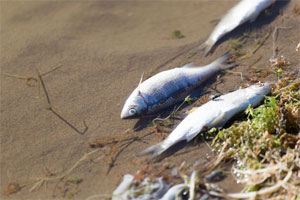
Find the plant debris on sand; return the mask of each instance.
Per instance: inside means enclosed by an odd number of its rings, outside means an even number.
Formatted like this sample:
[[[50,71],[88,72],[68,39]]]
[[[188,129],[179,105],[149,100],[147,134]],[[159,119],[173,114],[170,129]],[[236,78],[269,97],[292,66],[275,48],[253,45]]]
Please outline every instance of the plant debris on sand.
[[[264,199],[268,198],[281,199],[298,199],[300,192],[300,95],[300,82],[298,77],[291,75],[279,81],[274,87],[272,92],[272,96],[266,97],[264,104],[255,109],[249,107],[246,112],[248,116],[248,120],[233,124],[230,128],[219,131],[214,140],[212,145],[215,151],[219,152],[219,155],[224,161],[233,159],[237,161],[235,166],[231,169],[238,182],[246,185],[242,193],[234,194],[227,194],[231,198],[259,198]]]
[[[194,166],[189,170],[179,170],[180,175],[184,180],[184,188],[178,192],[172,191],[177,198],[182,199],[211,198],[218,199],[222,198],[253,199],[299,199],[300,189],[300,83],[299,78],[294,74],[285,74],[285,78],[283,78],[274,85],[271,95],[266,97],[264,103],[260,106],[256,108],[249,106],[246,111],[247,117],[225,129],[220,129],[216,134],[216,129],[212,129],[206,133],[208,138],[214,138],[212,145],[213,151],[216,152],[216,157],[202,170]],[[226,193],[215,184],[210,183],[207,177],[202,176],[204,171],[208,172],[213,170],[217,166],[221,166],[229,161],[235,161],[235,165],[232,168],[232,174],[236,178],[237,182],[245,185],[244,189],[239,193]],[[136,186],[142,184],[143,188],[147,188],[144,181],[153,178],[161,177],[147,172],[146,176],[143,170],[142,176],[138,176],[141,172],[137,173],[134,177],[135,182],[129,185],[122,195],[125,199],[130,196],[124,194],[134,193],[134,199],[142,199],[148,195],[158,195],[153,190],[146,190],[136,193]],[[159,180],[164,180],[163,185],[167,188],[177,187],[178,180],[171,175],[164,174]],[[219,170],[215,170],[210,174],[219,174]],[[184,174],[188,174],[193,171],[190,177]],[[151,188],[151,180],[148,186]],[[168,179],[163,178],[168,175]]]

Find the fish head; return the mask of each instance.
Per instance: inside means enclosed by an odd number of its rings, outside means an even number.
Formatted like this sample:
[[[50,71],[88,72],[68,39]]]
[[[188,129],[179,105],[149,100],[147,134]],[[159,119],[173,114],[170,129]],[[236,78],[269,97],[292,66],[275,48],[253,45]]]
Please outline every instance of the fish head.
[[[138,91],[135,90],[128,98],[125,103],[124,105],[121,113],[121,117],[122,119],[126,119],[135,118],[139,116],[147,109],[147,105],[144,100],[142,96],[140,95]]]
[[[260,95],[264,96],[269,94],[272,87],[271,83],[270,82],[260,83],[260,82],[251,86],[250,87],[257,93],[262,94]]]

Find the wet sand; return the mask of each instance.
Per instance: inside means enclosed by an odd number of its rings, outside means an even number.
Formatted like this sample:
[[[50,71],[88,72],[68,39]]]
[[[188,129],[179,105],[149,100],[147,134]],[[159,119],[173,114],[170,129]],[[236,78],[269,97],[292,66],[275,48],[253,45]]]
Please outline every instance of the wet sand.
[[[191,1],[185,2],[171,1],[119,2],[115,1],[85,2],[39,2],[35,1],[25,2],[1,2],[1,38],[1,72],[25,77],[37,75],[37,69],[42,73],[61,65],[57,70],[42,76],[52,104],[60,115],[80,131],[84,130],[83,119],[89,128],[82,136],[47,109],[47,105],[40,100],[37,83],[31,80],[28,85],[24,80],[1,75],[1,191],[10,183],[15,182],[24,186],[18,193],[6,196],[1,192],[0,199],[49,199],[63,197],[68,198],[83,199],[96,194],[111,194],[121,179],[122,175],[128,173],[132,174],[145,165],[147,157],[136,157],[134,154],[160,141],[146,126],[152,121],[142,120],[120,120],[120,114],[124,101],[138,83],[143,72],[146,78],[164,70],[179,66],[182,61],[192,61],[198,64],[207,64],[226,52],[229,38],[237,38],[246,30],[251,30],[250,36],[242,47],[244,51],[251,50],[256,42],[269,32],[273,33],[276,26],[292,28],[279,30],[276,45],[280,55],[287,57],[291,64],[285,71],[299,71],[299,55],[294,49],[300,41],[299,32],[299,15],[295,16],[293,9],[298,1],[292,0],[288,3],[280,2],[273,6],[271,14],[263,13],[254,24],[246,24],[227,36],[220,42],[212,55],[204,58],[201,53],[187,59],[191,51],[205,40],[215,25],[211,21],[221,16],[237,2],[235,1]],[[86,153],[93,150],[87,144],[95,139],[116,135],[134,127],[139,127],[138,136],[145,136],[142,142],[134,142],[122,151],[117,158],[115,165],[106,176],[108,157],[101,152],[95,154],[66,177],[82,179],[79,187],[62,185],[62,181],[53,181],[33,192],[29,192],[34,179],[46,175],[45,169],[58,174],[70,168]],[[250,76],[251,67],[262,69],[270,67],[269,60],[273,53],[272,33],[263,45],[251,58],[242,61],[234,70]],[[184,160],[188,164],[193,164],[196,160],[203,159],[211,152],[204,142],[181,150],[176,154],[156,164],[180,165]],[[237,89],[242,83],[238,74],[226,73],[220,78],[221,82],[208,84],[206,91],[223,93]],[[223,184],[227,191],[239,191],[242,187],[235,184],[233,178],[227,178]],[[180,30],[185,37],[181,39],[171,39],[171,33],[175,30]],[[182,113],[201,103],[201,99],[180,111]],[[269,75],[263,80],[276,80],[276,75]],[[258,62],[251,66],[260,56],[262,56]],[[41,96],[45,101],[45,97],[41,91]],[[75,195],[66,197],[66,193]],[[68,192],[63,189],[70,187]]]

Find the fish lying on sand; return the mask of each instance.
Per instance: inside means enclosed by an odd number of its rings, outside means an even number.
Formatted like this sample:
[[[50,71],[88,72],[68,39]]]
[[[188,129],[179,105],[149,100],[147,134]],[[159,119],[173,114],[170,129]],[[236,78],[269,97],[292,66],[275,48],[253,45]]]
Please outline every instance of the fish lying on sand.
[[[147,200],[152,199],[169,200],[171,198],[160,198],[163,197],[167,193],[171,186],[169,183],[164,182],[162,177],[147,177],[143,179],[145,180],[138,182],[140,181],[135,180],[133,175],[127,174],[123,176],[123,179],[119,186],[115,189],[112,195],[112,200]],[[171,196],[170,193],[167,197]],[[175,197],[171,199],[175,200]]]
[[[237,5],[230,9],[227,13],[221,20],[214,29],[207,40],[201,45],[200,45],[199,49],[204,50],[205,57],[209,52],[210,52],[212,48],[219,39],[240,25],[248,21],[252,23],[253,22],[254,22],[259,15],[261,11],[268,7],[277,0],[241,0]]]
[[[195,187],[198,180],[198,173],[194,170],[190,177],[186,176],[182,176],[184,183],[178,184],[171,187],[170,183],[163,181],[163,177],[147,177],[140,181],[135,180],[133,175],[125,174],[122,181],[118,187],[114,191],[112,195],[112,200],[147,200],[151,199],[156,200],[156,199],[161,200],[173,200],[186,199],[186,193],[190,198],[188,199],[194,199],[195,193]]]
[[[227,69],[232,67],[237,64],[225,64],[231,54],[227,53],[226,54],[217,59],[213,62],[205,66],[195,66],[191,63],[185,65],[179,68],[176,68],[161,72],[141,83],[138,86],[131,94],[126,101],[123,107],[121,114],[121,118],[124,119],[136,117],[140,115],[154,113],[161,109],[169,106],[180,101],[190,93],[194,89],[210,77],[215,74],[221,70]]]
[[[271,86],[268,82],[264,84],[256,84],[244,89],[240,89],[236,91],[220,96],[215,99],[210,101],[196,109],[196,110],[187,116],[172,132],[165,140],[160,143],[150,147],[137,154],[142,155],[152,153],[152,159],[166,151],[169,148],[175,144],[181,141],[185,141],[189,142],[194,138],[201,132],[208,130],[213,127],[221,127],[231,118],[238,113],[243,111],[250,105],[254,107],[258,105],[266,95],[270,92]]]
[[[180,199],[182,198],[178,198],[179,194],[186,186],[185,184],[179,184],[175,185],[168,190],[164,195],[164,196],[159,199],[160,200],[175,200]]]

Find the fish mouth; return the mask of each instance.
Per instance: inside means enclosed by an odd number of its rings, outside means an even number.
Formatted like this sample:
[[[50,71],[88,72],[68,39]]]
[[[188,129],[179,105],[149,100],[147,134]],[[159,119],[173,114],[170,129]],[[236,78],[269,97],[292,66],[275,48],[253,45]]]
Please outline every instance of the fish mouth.
[[[131,119],[136,118],[135,115],[128,115],[130,114],[126,111],[128,110],[123,110],[121,113],[120,117],[122,118],[120,119]]]
[[[121,119],[129,119],[131,117],[129,116],[123,115],[121,112],[121,117],[120,115]]]
[[[129,115],[128,117],[127,114],[123,112],[121,112],[120,118],[123,119],[128,119]]]
[[[120,119],[134,119],[138,117],[136,115],[132,116],[131,116],[126,113],[124,114],[125,113],[121,113],[120,117],[122,118]]]

